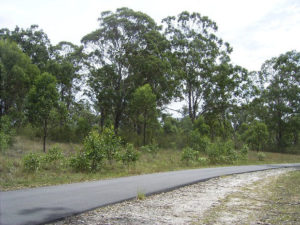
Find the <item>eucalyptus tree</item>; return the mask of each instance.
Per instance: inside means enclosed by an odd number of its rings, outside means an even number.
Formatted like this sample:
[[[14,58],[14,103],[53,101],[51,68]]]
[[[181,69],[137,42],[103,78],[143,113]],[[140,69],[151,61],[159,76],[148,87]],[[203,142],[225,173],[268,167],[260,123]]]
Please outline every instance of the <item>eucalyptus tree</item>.
[[[81,75],[81,71],[83,64],[84,57],[83,50],[83,46],[78,46],[69,42],[61,42],[54,46],[51,47],[51,59],[47,66],[47,71],[51,73],[56,76],[58,88],[60,95],[60,101],[64,103],[69,111],[71,105],[75,98],[76,93],[80,90]]]
[[[134,11],[127,8],[119,8],[115,13],[110,11],[101,13],[99,20],[100,28],[82,38],[82,41],[89,56],[88,60],[90,67],[89,79],[88,83],[91,89],[90,93],[101,115],[101,126],[107,118],[112,114],[115,130],[117,132],[131,96],[135,89],[147,83],[151,85],[153,91],[157,96],[157,101],[165,102],[169,101],[172,95],[172,91],[170,91],[173,86],[174,79],[168,71],[170,67],[168,59],[163,52],[168,46],[167,40],[159,33],[160,27],[156,24],[154,20],[144,13]]]
[[[28,92],[36,76],[38,76],[40,72],[37,66],[33,65],[29,57],[25,54],[22,51],[16,44],[9,40],[0,40],[0,117],[4,115],[10,115],[15,122],[21,122],[24,112],[24,97]]]
[[[32,25],[26,29],[20,28],[17,26],[14,30],[10,31],[9,29],[5,28],[0,30],[0,39],[8,39],[13,41],[17,43],[25,54],[26,54],[30,57],[33,64],[37,65],[41,72],[45,72],[46,70],[47,63],[50,58],[50,50],[51,44],[49,39],[47,35],[43,30],[39,29],[38,25]]]
[[[270,132],[273,131],[278,149],[282,150],[289,144],[288,137],[292,133],[292,130],[300,130],[289,123],[292,119],[299,117],[300,107],[300,53],[295,51],[291,51],[266,61],[263,65],[260,72],[261,80],[266,84],[263,92],[262,97],[268,116],[265,118]],[[299,123],[294,123],[294,126],[298,126]]]
[[[30,122],[38,127],[42,127],[43,131],[43,151],[46,152],[46,140],[48,133],[48,129],[50,114],[53,109],[57,105],[58,101],[58,93],[56,87],[56,80],[54,76],[46,72],[36,77],[34,84],[31,88],[28,94],[27,99],[27,115]]]
[[[215,68],[216,60],[220,54],[220,50],[223,45],[223,41],[216,36],[217,28],[217,24],[208,18],[209,17],[202,16],[198,13],[191,13],[184,11],[176,17],[168,17],[162,20],[165,27],[165,33],[168,39],[171,41],[172,51],[177,60],[175,67],[179,72],[182,82],[183,93],[188,105],[189,116],[192,121],[196,120],[197,115],[202,108],[202,104],[209,86],[208,84]],[[230,51],[229,45],[225,42],[225,47]]]

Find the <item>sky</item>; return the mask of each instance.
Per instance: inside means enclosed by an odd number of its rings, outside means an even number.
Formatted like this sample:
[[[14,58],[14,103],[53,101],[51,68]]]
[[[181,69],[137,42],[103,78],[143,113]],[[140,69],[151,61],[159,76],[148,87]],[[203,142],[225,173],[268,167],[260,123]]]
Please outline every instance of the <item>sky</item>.
[[[295,50],[300,51],[300,0],[0,0],[0,29],[5,28],[14,29],[16,25],[22,28],[27,28],[33,24],[38,24],[41,29],[47,34],[50,39],[52,44],[56,44],[61,41],[69,41],[79,45],[83,36],[97,29],[98,25],[97,19],[100,17],[100,13],[107,10],[114,11],[118,8],[126,7],[149,14],[159,25],[162,19],[168,16],[175,16],[183,11],[198,12],[203,16],[207,16],[212,20],[216,22],[218,26],[218,36],[230,44],[234,48],[231,57],[233,64],[239,65],[251,71],[260,69],[261,65],[267,60],[291,50]]]
[[[98,28],[97,18],[99,18],[101,12],[109,10],[114,11],[118,8],[125,7],[144,12],[153,18],[159,24],[163,18],[170,16],[175,16],[185,10],[192,12],[197,12],[204,16],[207,16],[218,24],[218,34],[224,41],[229,42],[233,49],[231,57],[233,63],[244,67],[249,70],[259,70],[263,62],[266,60],[291,50],[295,50],[300,51],[300,0],[67,0],[66,0],[0,0],[0,28],[5,28],[14,29],[16,25],[23,28],[27,28],[33,24],[38,24],[41,29],[48,35],[52,43],[55,44],[61,41],[69,41],[79,45],[82,37]]]

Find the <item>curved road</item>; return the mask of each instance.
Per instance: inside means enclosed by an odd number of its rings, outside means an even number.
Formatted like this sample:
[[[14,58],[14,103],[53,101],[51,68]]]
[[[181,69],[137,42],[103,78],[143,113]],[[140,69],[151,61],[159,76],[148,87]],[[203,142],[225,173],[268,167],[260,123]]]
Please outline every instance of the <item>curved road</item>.
[[[226,175],[278,168],[291,167],[300,167],[300,163],[295,164],[285,164],[241,166],[211,168],[187,170],[142,175],[106,180],[45,187],[4,192],[0,192],[0,225],[28,225],[41,224],[53,221],[72,215],[110,204],[119,202],[135,198],[138,192],[142,192],[148,195],[156,193],[168,191],[179,187],[195,183],[216,177]]]

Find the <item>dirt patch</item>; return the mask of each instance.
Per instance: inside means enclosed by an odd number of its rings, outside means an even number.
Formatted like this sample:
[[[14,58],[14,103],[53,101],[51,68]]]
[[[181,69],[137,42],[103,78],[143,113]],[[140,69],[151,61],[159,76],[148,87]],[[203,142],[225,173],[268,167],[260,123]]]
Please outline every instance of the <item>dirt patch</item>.
[[[255,214],[255,210],[249,209],[253,204],[253,200],[256,196],[251,196],[239,195],[247,189],[255,188],[255,182],[262,181],[267,185],[270,177],[277,177],[293,169],[277,169],[229,176],[212,179],[208,181],[185,187],[169,192],[155,195],[148,197],[144,200],[136,200],[124,202],[85,213],[57,222],[56,225],[71,224],[87,224],[91,225],[102,224],[130,224],[134,225],[143,224],[241,224],[242,221],[254,221]],[[257,204],[252,207],[258,207]]]

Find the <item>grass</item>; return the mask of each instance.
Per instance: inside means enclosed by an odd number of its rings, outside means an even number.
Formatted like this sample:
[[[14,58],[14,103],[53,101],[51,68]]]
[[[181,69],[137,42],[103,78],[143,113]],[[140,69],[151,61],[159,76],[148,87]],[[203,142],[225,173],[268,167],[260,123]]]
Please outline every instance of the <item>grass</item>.
[[[64,151],[65,158],[57,163],[45,167],[34,173],[24,172],[22,164],[22,157],[27,153],[31,152],[42,153],[42,144],[41,140],[37,139],[32,140],[22,136],[17,136],[12,147],[4,153],[0,153],[0,190],[12,190],[31,187],[43,186],[86,181],[119,177],[126,176],[158,172],[171,171],[185,169],[189,169],[205,167],[226,166],[226,164],[220,165],[205,165],[198,162],[193,162],[187,164],[181,161],[181,151],[169,149],[162,149],[155,155],[148,153],[141,154],[140,158],[135,165],[129,167],[125,166],[120,162],[116,162],[111,166],[107,162],[99,172],[93,173],[74,172],[67,165],[69,156],[82,147],[80,144],[64,143],[58,143],[59,147]],[[259,161],[258,156],[256,152],[249,152],[249,159],[246,161],[239,161],[233,165],[280,163],[287,163],[300,162],[300,155],[292,155],[276,153],[265,153],[266,157],[264,161]],[[48,141],[47,147],[48,149],[57,143]]]
[[[270,177],[265,180],[261,180],[252,184],[248,185],[237,192],[230,194],[218,202],[220,203],[215,207],[207,211],[203,218],[201,218],[194,224],[221,224],[230,221],[230,224],[268,224],[287,225],[300,224],[300,170],[289,172],[278,177]]]

